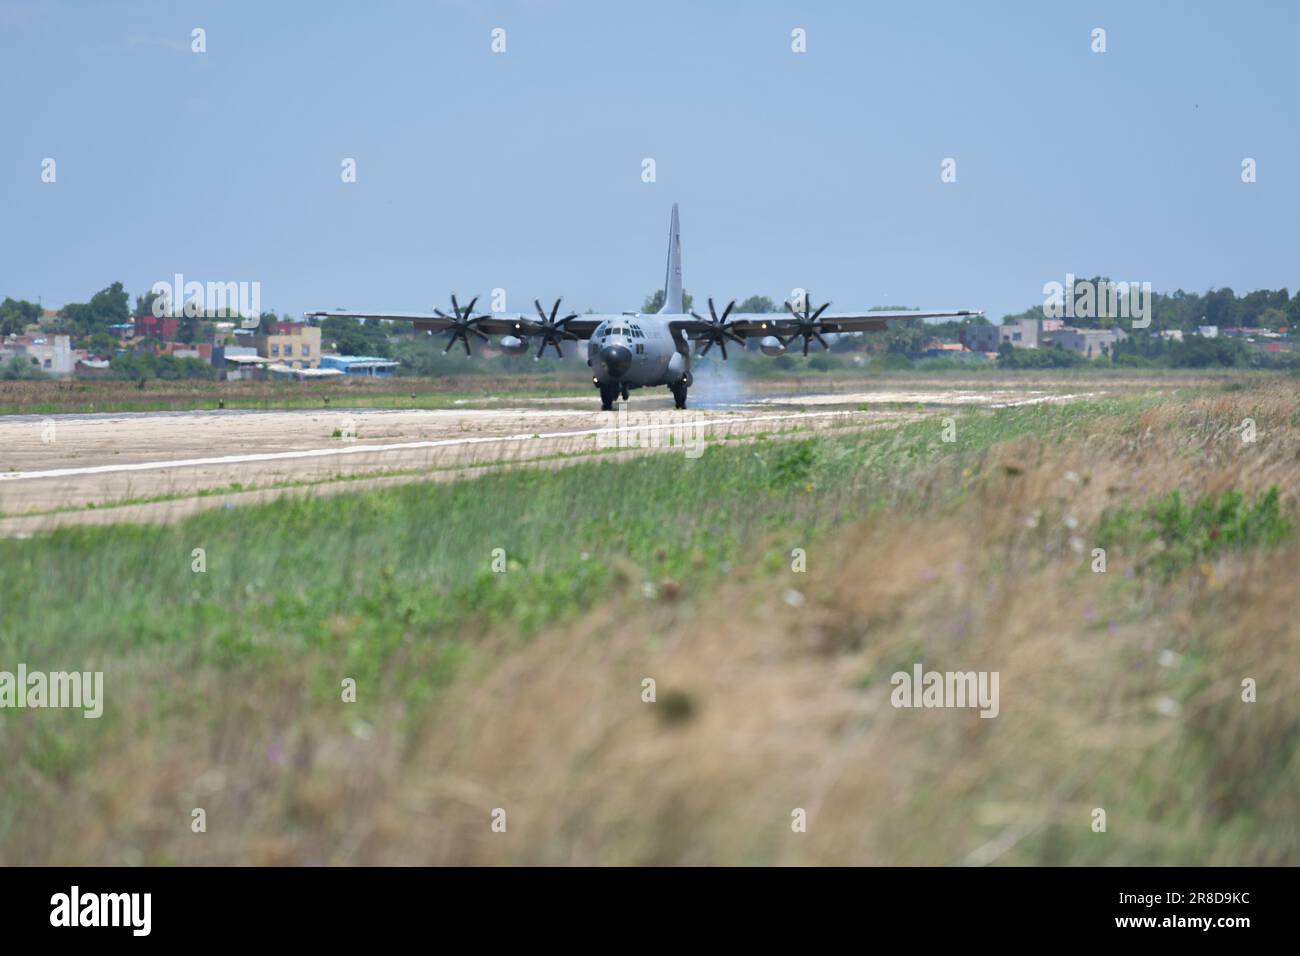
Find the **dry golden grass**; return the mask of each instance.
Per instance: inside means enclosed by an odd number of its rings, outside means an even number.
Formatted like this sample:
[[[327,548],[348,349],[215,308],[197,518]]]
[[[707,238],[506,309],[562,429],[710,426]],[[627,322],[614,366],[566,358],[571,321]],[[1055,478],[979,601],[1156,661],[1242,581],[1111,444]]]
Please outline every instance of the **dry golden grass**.
[[[309,689],[280,677],[235,693],[197,739],[160,738],[126,722],[102,750],[92,786],[56,797],[69,819],[21,837],[10,858],[59,862],[115,862],[397,864],[1026,864],[1251,864],[1300,862],[1300,687],[1295,600],[1300,544],[1216,556],[1165,582],[1130,573],[1134,556],[1111,552],[1105,575],[1089,570],[1095,530],[1104,513],[1179,488],[1186,494],[1281,487],[1285,513],[1296,516],[1300,469],[1300,387],[1279,382],[1091,423],[1078,441],[1045,434],[998,445],[960,473],[935,468],[902,507],[872,516],[809,548],[807,571],[722,587],[695,603],[642,599],[632,574],[624,592],[593,596],[593,610],[524,644],[506,633],[471,636],[488,647],[426,713],[388,712],[368,725],[310,704]],[[931,670],[999,671],[1000,715],[982,720],[974,710],[902,710],[891,707],[889,675],[918,663]],[[209,833],[195,836],[178,824],[196,805],[207,808]],[[1247,416],[1258,424],[1258,442],[1244,445],[1237,430]],[[1258,702],[1241,701],[1242,678],[1258,682]],[[490,830],[492,809],[506,809],[507,833]],[[808,832],[791,832],[793,809],[807,810]],[[641,702],[643,678],[657,681],[657,703]],[[1091,830],[1094,807],[1107,812],[1106,833]],[[416,722],[409,748],[390,729]],[[786,554],[801,541],[776,541],[771,547]],[[181,682],[182,674],[158,673],[154,682]]]
[[[1298,469],[1295,388],[1278,388],[1159,408],[1131,422],[1103,420],[1082,443],[1062,446],[1046,435],[1000,448],[967,478],[970,496],[940,507],[941,487],[921,488],[915,510],[872,518],[809,554],[809,572],[755,589],[724,591],[699,608],[658,607],[624,620],[618,603],[522,650],[503,645],[499,668],[458,688],[420,757],[426,771],[406,783],[365,850],[368,858],[387,861],[601,863],[1230,863],[1295,862],[1299,848],[1295,748],[1300,735],[1296,660],[1300,637],[1292,612],[1299,547],[1221,558],[1165,586],[1125,579],[1125,563],[1112,557],[1107,575],[1091,573],[1089,534],[1107,506],[1179,487],[1191,494],[1234,487],[1252,492],[1276,483],[1294,493]],[[970,711],[897,710],[889,705],[889,674],[918,662],[940,670],[999,670],[1002,714],[986,721]],[[509,837],[491,833],[484,823],[489,805],[511,811]],[[1250,414],[1261,427],[1260,441],[1248,447],[1232,429]],[[647,706],[638,697],[643,677],[656,679],[660,702]],[[795,835],[788,824],[795,806],[809,811],[809,831]],[[1243,677],[1258,681],[1258,703],[1239,700]],[[790,608],[781,595],[787,586],[805,591],[806,604]],[[1094,807],[1107,810],[1107,833],[1090,830]]]

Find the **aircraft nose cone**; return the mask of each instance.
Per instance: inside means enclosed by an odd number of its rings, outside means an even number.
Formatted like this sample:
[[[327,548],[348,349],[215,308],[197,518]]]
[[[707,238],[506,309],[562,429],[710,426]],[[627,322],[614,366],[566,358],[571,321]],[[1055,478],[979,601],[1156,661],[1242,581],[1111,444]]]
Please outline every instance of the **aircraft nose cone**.
[[[600,352],[599,356],[610,376],[617,379],[622,377],[629,370],[632,360],[632,354],[629,348],[619,345],[605,346]]]

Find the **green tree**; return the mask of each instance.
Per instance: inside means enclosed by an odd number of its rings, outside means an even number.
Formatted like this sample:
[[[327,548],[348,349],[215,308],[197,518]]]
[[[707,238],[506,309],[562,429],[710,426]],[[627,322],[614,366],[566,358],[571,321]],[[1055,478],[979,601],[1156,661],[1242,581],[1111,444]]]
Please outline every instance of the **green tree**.
[[[1273,307],[1268,307],[1258,314],[1258,323],[1261,328],[1265,328],[1271,330],[1275,330],[1287,325],[1287,315],[1281,308]]]
[[[1286,313],[1288,328],[1293,330],[1300,326],[1300,291],[1297,291],[1290,301],[1286,308]]]
[[[41,316],[42,310],[37,304],[26,300],[16,300],[7,296],[0,305],[0,335],[21,335],[27,326],[38,322]]]
[[[665,299],[665,292],[662,288],[645,299],[641,313],[646,314],[657,313],[663,307]],[[688,312],[693,308],[693,297],[683,289],[683,301],[684,309]]]
[[[82,343],[81,347],[85,348],[93,355],[100,358],[108,358],[114,354],[119,343],[119,339],[108,333],[103,331],[99,331],[94,333]]]
[[[9,361],[0,367],[0,379],[7,380],[33,380],[44,379],[49,377],[45,372],[24,356],[13,356]]]
[[[321,323],[322,344],[327,347],[331,344],[336,351],[343,355],[364,355],[382,357],[390,357],[391,348],[384,322],[367,320],[359,321],[346,317],[327,316]]]
[[[72,322],[78,334],[89,335],[96,331],[105,330],[111,325],[127,323],[130,318],[129,297],[121,282],[115,282],[110,286],[97,292],[88,303],[67,305],[59,312],[62,317]]]
[[[757,314],[775,313],[781,310],[770,297],[759,295],[752,295],[737,305],[735,311],[744,314],[752,313]]]
[[[132,314],[136,316],[152,315],[153,305],[159,294],[151,290],[143,296],[137,296],[135,309]]]

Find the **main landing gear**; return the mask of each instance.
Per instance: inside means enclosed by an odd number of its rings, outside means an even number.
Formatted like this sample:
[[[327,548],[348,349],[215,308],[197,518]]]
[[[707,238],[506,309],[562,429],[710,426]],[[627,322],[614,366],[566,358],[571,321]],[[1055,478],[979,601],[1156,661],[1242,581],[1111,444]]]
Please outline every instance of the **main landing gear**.
[[[682,381],[674,385],[669,386],[675,402],[676,409],[686,409],[687,405],[687,400],[688,386],[687,382],[684,378]]]

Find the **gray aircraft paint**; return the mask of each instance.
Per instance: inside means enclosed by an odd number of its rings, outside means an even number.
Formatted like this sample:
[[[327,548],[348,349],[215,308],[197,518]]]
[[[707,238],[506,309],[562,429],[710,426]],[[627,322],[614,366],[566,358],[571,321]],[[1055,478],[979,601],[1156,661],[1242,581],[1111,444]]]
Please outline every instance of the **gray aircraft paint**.
[[[587,314],[558,317],[559,299],[549,314],[536,301],[537,315],[496,313],[475,315],[473,309],[476,298],[463,308],[453,294],[453,314],[385,312],[309,312],[307,318],[344,317],[412,322],[418,330],[449,333],[444,352],[460,344],[472,355],[470,341],[485,342],[493,335],[500,337],[500,347],[511,354],[523,354],[534,341],[544,344],[549,330],[562,329],[565,340],[588,339],[587,356],[594,386],[600,390],[604,407],[609,408],[614,397],[629,390],[660,386],[670,387],[680,407],[685,407],[686,393],[692,382],[691,343],[706,348],[716,345],[726,359],[726,341],[759,339],[764,355],[781,355],[791,347],[807,350],[812,341],[826,342],[821,335],[883,329],[889,321],[981,315],[979,311],[825,313],[829,303],[815,309],[806,302],[801,314],[786,302],[787,313],[734,314],[727,305],[715,319],[712,300],[708,318],[684,311],[681,241],[678,205],[672,205],[662,307],[658,313]]]

